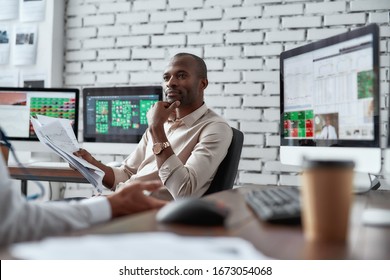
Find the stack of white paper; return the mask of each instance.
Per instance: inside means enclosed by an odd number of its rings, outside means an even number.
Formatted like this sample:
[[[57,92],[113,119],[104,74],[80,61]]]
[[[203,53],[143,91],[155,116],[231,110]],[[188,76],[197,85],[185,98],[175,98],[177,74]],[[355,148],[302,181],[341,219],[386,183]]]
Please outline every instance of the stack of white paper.
[[[251,260],[272,259],[257,250],[252,244],[245,240],[238,237],[225,237],[181,236],[172,233],[162,232],[149,232],[144,233],[115,234],[111,235],[92,235],[73,237],[49,238],[39,242],[35,242],[21,243],[11,246],[10,251],[14,257],[24,259],[35,259],[52,260],[59,259],[64,260],[81,259],[90,260],[104,259],[115,260],[207,260],[237,260],[242,259]]]
[[[31,117],[31,121],[37,136],[40,142],[52,149],[55,153],[61,157],[80,172],[96,189],[100,194],[103,190],[102,181],[105,173],[100,169],[85,160],[74,155],[74,152],[80,149],[80,147],[72,128],[70,120],[37,115],[37,119]]]

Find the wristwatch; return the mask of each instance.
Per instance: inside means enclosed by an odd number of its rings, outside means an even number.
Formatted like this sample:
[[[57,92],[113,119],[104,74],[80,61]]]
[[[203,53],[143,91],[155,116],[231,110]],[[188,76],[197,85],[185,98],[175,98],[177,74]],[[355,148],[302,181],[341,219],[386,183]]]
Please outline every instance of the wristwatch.
[[[170,143],[168,142],[161,142],[163,143],[159,142],[161,143],[156,143],[154,144],[152,149],[154,154],[157,155],[158,155],[165,149],[169,147],[170,147]]]

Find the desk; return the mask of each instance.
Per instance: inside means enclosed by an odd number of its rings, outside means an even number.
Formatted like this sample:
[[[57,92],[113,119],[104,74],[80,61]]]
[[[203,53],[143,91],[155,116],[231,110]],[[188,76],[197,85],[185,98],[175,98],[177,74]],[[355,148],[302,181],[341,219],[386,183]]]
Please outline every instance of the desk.
[[[271,257],[281,259],[390,259],[390,228],[362,226],[361,215],[363,210],[368,207],[379,207],[390,208],[390,192],[380,190],[363,195],[355,195],[355,202],[352,210],[348,242],[344,244],[320,243],[316,244],[307,242],[304,239],[301,226],[294,226],[274,225],[261,222],[257,218],[246,204],[242,195],[253,187],[245,187],[216,193],[202,198],[222,201],[232,209],[225,227],[202,227],[161,224],[155,221],[156,210],[149,211],[125,217],[88,229],[71,233],[72,237],[88,234],[108,234],[153,231],[172,232],[183,235],[210,236],[234,236],[243,238],[251,242],[261,252]],[[0,253],[0,258],[11,258],[3,249]]]
[[[21,180],[21,184],[22,192],[25,196],[27,193],[27,180],[38,181],[45,181],[64,182],[85,183],[89,183],[79,172],[70,168],[64,168],[42,167],[29,167],[23,168],[12,166],[9,167],[10,176],[14,179]]]
[[[150,211],[116,220],[75,234],[104,234],[151,231],[166,231],[186,235],[217,236],[239,236],[249,241],[260,251],[268,256],[280,259],[390,259],[390,227],[370,227],[362,225],[361,216],[363,210],[368,207],[377,207],[390,208],[390,191],[376,191],[363,195],[355,195],[355,201],[351,215],[351,221],[348,242],[344,244],[320,243],[316,244],[305,242],[301,226],[274,225],[262,222],[258,219],[246,204],[242,194],[253,187],[245,187],[213,194],[204,198],[221,200],[231,208],[231,214],[228,219],[226,227],[198,227],[178,225],[167,225],[157,223],[155,219],[156,211]]]

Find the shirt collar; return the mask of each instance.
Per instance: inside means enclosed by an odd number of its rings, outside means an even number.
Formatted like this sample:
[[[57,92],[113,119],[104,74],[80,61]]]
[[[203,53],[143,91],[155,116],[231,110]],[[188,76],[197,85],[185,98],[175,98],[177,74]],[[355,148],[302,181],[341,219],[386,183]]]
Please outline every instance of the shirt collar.
[[[187,127],[190,127],[206,113],[208,109],[205,103],[203,103],[203,105],[191,113],[184,117],[180,119]]]

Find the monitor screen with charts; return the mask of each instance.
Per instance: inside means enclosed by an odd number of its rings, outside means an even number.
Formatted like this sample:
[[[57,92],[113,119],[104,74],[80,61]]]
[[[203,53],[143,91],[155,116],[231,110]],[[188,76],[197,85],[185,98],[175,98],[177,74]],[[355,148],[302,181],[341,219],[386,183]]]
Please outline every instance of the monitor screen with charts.
[[[38,147],[43,147],[36,136],[29,118],[38,114],[58,118],[71,119],[74,131],[77,137],[78,121],[79,89],[49,88],[0,88],[0,125],[13,144],[17,146],[16,150],[22,150],[26,149],[30,151],[35,150],[34,146]],[[36,143],[39,145],[34,145]]]
[[[98,143],[102,144],[106,143],[110,144],[111,149],[107,150],[108,153],[113,153],[114,143],[131,144],[135,144],[139,142],[148,126],[146,114],[152,105],[162,99],[162,86],[135,86],[133,87],[90,88],[83,88],[83,109],[84,127],[83,131],[84,147],[91,152],[95,152],[87,148],[92,146],[88,144]],[[103,152],[101,148],[99,152]],[[100,147],[105,147],[101,144]]]
[[[280,55],[280,73],[281,145],[280,157],[283,164],[300,165],[302,157],[321,159],[349,159],[355,162],[357,171],[365,172],[378,173],[381,167],[381,161],[379,121],[379,32],[377,25],[373,24],[284,52]]]

